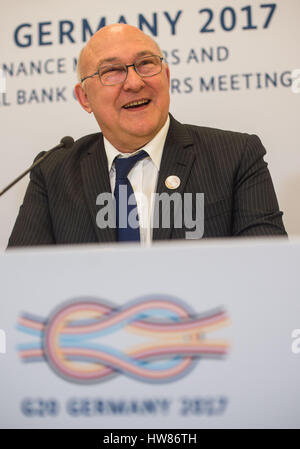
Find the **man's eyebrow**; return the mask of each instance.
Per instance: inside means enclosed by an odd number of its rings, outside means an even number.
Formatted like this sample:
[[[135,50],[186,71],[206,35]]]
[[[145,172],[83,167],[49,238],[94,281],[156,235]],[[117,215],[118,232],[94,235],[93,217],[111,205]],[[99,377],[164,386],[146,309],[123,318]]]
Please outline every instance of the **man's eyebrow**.
[[[119,57],[109,57],[111,58],[100,59],[98,62],[98,67],[100,64],[109,63],[113,63],[117,62],[120,63],[121,61]],[[136,52],[135,59],[136,59],[140,57],[156,54],[152,51],[148,50],[144,50],[137,53]]]

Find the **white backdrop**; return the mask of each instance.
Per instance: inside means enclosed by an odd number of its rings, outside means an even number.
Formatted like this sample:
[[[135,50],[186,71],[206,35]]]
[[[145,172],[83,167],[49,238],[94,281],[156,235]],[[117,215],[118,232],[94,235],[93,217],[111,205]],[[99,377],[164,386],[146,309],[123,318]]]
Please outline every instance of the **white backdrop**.
[[[298,129],[300,97],[299,79],[292,84],[291,73],[300,67],[299,53],[300,31],[300,0],[274,0],[266,3],[262,0],[188,0],[190,2],[153,0],[145,6],[136,0],[101,2],[94,0],[87,0],[83,3],[66,0],[39,1],[35,0],[11,0],[2,7],[0,34],[1,44],[0,67],[0,90],[7,92],[0,93],[1,144],[0,190],[28,166],[39,151],[53,147],[65,134],[77,138],[98,130],[96,121],[76,104],[72,92],[76,79],[73,63],[90,32],[95,32],[100,25],[123,21],[140,27],[158,41],[165,54],[171,70],[172,81],[171,94],[171,111],[179,121],[258,134],[266,147],[268,163],[289,234],[300,234],[300,214],[298,206],[298,195],[300,188],[300,158]],[[0,250],[5,248],[28,182],[27,177],[0,199],[1,220]]]

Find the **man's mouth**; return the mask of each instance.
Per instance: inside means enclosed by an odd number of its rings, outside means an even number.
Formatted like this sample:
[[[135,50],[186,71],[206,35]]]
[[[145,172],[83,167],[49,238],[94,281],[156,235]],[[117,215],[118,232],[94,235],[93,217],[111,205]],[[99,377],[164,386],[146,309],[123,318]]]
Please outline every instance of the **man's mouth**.
[[[145,106],[149,104],[151,100],[147,99],[140,99],[142,100],[138,100],[130,102],[124,105],[123,108],[128,109],[138,109]]]

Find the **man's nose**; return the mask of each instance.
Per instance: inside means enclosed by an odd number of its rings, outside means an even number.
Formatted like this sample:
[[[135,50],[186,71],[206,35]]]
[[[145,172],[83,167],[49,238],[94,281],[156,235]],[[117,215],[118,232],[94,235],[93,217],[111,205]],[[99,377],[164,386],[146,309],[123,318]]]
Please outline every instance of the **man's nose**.
[[[127,77],[123,84],[123,89],[126,90],[132,90],[137,91],[141,89],[145,84],[143,78],[136,72],[134,67],[130,66],[127,70],[128,70]]]

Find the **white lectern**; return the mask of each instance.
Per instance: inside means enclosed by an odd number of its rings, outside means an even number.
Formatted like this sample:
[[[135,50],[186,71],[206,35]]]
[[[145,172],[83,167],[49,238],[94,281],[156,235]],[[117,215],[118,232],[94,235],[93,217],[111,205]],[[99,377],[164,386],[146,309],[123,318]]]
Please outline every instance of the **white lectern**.
[[[266,240],[207,241],[163,244],[144,249],[131,245],[58,247],[10,251],[0,255],[1,285],[0,324],[0,428],[158,428],[290,428],[300,427],[300,330],[300,283],[299,279],[300,257],[300,242]]]

